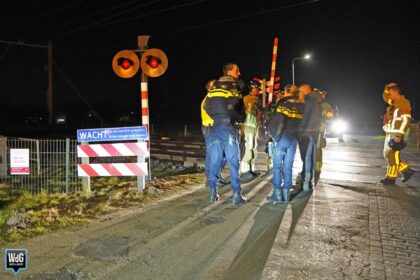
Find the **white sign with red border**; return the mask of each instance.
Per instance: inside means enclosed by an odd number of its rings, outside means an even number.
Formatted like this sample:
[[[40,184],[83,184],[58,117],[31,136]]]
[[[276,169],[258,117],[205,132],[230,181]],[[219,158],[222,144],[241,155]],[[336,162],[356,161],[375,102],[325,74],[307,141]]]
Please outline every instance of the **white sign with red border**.
[[[30,173],[29,153],[29,149],[10,149],[10,174],[13,175],[29,175]]]

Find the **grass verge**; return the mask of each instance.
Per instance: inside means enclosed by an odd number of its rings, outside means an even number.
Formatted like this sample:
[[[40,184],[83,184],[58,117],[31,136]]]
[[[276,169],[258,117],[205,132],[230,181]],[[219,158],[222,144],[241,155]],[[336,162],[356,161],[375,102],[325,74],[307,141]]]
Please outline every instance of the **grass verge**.
[[[91,193],[79,192],[50,194],[44,190],[34,195],[26,192],[19,194],[10,194],[0,188],[0,245],[3,247],[26,238],[53,231],[60,228],[86,224],[100,216],[122,208],[140,206],[144,203],[184,189],[189,186],[201,184],[204,182],[204,173],[195,173],[193,174],[179,175],[163,178],[158,178],[146,184],[145,191],[141,193],[137,192],[135,186],[136,182],[131,179],[126,179],[122,177],[100,178],[93,180]]]

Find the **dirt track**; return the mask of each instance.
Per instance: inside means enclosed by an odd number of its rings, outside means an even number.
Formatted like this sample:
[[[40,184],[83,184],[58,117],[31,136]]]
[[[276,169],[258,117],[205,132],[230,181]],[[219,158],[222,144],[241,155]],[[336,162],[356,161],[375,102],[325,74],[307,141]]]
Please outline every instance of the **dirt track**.
[[[208,279],[223,278],[226,273],[234,273],[249,256],[250,251],[255,258],[255,251],[262,255],[260,265],[255,267],[257,274],[261,273],[278,228],[279,221],[278,216],[284,212],[285,206],[261,206],[266,203],[265,198],[271,187],[271,176],[267,175],[255,180],[244,187],[244,192],[251,202],[237,209],[231,208],[230,201],[230,191],[227,186],[221,189],[222,198],[218,203],[210,205],[207,202],[207,193],[204,189],[174,200],[165,202],[142,213],[137,213],[100,223],[92,224],[85,228],[74,228],[29,240],[21,244],[30,251],[30,268],[23,276],[28,272],[32,275],[30,279],[43,279],[47,277],[69,275],[79,278],[104,279]],[[257,214],[265,218],[254,219]],[[261,209],[269,215],[260,213]]]

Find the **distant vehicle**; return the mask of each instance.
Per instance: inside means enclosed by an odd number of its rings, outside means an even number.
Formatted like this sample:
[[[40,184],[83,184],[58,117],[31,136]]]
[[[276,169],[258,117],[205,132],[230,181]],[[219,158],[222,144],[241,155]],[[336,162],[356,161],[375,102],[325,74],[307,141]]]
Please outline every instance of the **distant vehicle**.
[[[339,142],[344,142],[344,138],[343,137],[344,133],[348,131],[349,125],[348,121],[342,118],[339,108],[336,106],[334,110],[334,115],[332,119],[326,121],[326,129],[325,136],[329,138],[338,138]]]
[[[59,113],[56,117],[56,124],[61,125],[62,125],[66,124],[67,120],[67,118],[66,114],[62,113],[60,115]]]

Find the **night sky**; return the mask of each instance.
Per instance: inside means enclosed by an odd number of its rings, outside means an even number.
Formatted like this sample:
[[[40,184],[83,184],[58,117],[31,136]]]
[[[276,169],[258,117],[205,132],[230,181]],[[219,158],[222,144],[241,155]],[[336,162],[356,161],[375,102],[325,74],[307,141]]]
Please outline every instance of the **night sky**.
[[[296,84],[304,82],[328,91],[330,101],[341,108],[344,115],[355,123],[381,124],[380,118],[386,106],[381,97],[384,84],[392,81],[398,83],[416,108],[416,118],[420,118],[420,41],[418,29],[420,25],[420,11],[413,1],[240,1],[158,1],[82,1],[34,1],[3,3],[0,12],[0,40],[21,41],[45,45],[50,38],[54,48],[54,61],[74,87],[105,120],[111,123],[120,114],[140,114],[139,76],[129,79],[121,79],[112,72],[111,63],[114,54],[123,49],[136,49],[137,35],[151,35],[149,47],[163,49],[169,58],[169,69],[162,77],[149,79],[151,124],[200,124],[199,105],[205,93],[204,86],[207,80],[221,76],[222,65],[229,61],[238,63],[245,81],[257,76],[269,75],[273,38],[279,37],[277,72],[283,86],[292,82],[291,60],[310,52],[312,59],[308,61],[300,60],[295,63]],[[2,107],[1,119],[14,115],[26,116],[46,113],[45,94],[47,80],[45,69],[47,55],[45,50],[34,49],[0,44],[0,95]],[[58,71],[54,69],[54,109],[56,113],[65,112],[70,118],[79,119],[90,110]]]

